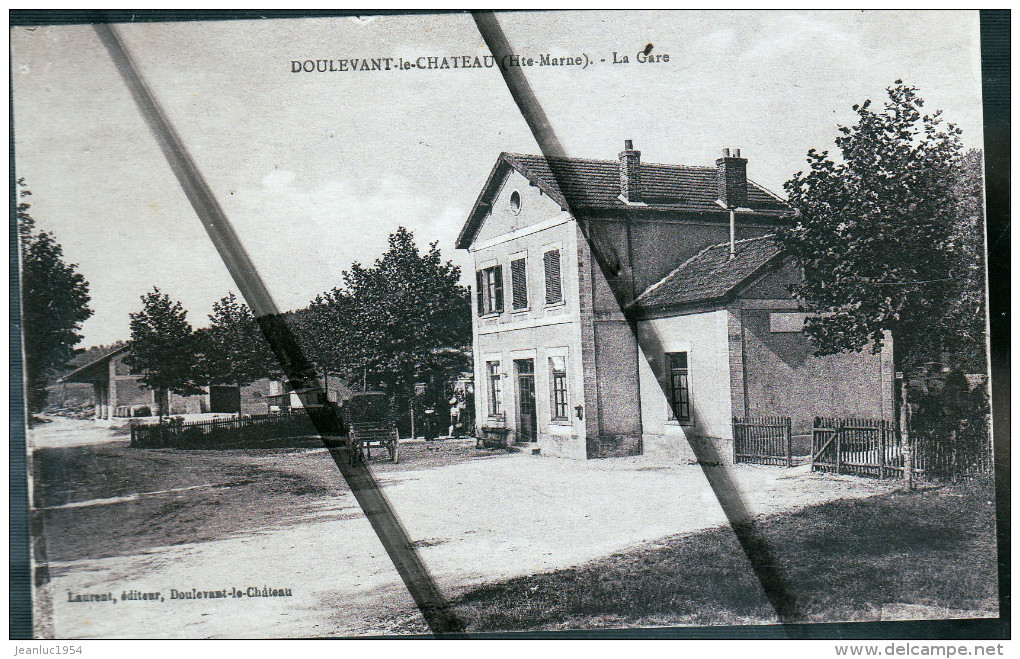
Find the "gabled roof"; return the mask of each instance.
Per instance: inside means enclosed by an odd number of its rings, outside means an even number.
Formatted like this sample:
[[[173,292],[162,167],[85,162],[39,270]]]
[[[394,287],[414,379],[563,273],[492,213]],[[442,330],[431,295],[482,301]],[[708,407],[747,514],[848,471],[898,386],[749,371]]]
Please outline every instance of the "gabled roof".
[[[104,377],[108,377],[108,372],[102,368],[112,358],[129,350],[130,345],[124,345],[77,368],[58,379],[58,382],[91,382]]]
[[[646,289],[629,305],[630,309],[644,311],[655,308],[672,307],[723,300],[747,283],[755,279],[772,265],[781,260],[781,251],[773,235],[735,241],[736,253],[733,259],[729,258],[729,241],[708,247],[688,260],[664,278]]]
[[[644,163],[640,165],[642,206],[631,205],[620,199],[620,162],[613,160],[597,160],[570,158],[547,159],[543,156],[503,152],[498,158],[470,213],[457,241],[457,248],[467,248],[488,212],[492,197],[510,169],[515,170],[548,195],[565,210],[624,210],[638,208],[647,211],[663,211],[677,213],[726,213],[718,204],[717,168],[713,167]],[[749,179],[747,208],[759,214],[780,215],[792,212],[792,208],[781,198]]]

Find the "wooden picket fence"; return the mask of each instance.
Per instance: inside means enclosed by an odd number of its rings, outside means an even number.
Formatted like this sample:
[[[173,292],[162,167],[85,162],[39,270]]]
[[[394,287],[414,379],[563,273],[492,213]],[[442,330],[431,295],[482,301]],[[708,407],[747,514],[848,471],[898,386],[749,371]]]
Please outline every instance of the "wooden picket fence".
[[[990,474],[994,471],[992,444],[988,435],[989,427],[985,419],[971,420],[971,426],[960,431],[953,431],[940,433],[917,431],[911,432],[915,448],[915,464],[929,480],[955,480]]]
[[[734,461],[738,463],[750,463],[793,467],[791,420],[790,417],[733,417]]]
[[[812,439],[812,471],[882,478],[905,478],[904,442],[901,434],[892,421],[873,419],[847,418],[843,419],[816,417],[813,424]],[[915,462],[914,467],[915,474],[919,469]]]
[[[242,416],[231,418],[187,422],[170,418],[156,424],[131,425],[131,447],[142,448],[211,449],[262,445],[284,439],[313,436],[318,433],[304,409],[287,413]]]

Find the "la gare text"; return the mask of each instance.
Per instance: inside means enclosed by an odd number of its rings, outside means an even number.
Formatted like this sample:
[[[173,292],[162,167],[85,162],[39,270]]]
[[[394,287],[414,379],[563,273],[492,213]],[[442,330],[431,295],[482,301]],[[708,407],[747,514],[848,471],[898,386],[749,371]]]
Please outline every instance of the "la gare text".
[[[572,67],[584,69],[596,63],[617,65],[634,63],[645,64],[670,63],[670,54],[652,54],[642,50],[632,54],[624,54],[614,50],[609,56],[596,58],[586,53],[569,56],[557,56],[550,54],[540,54],[536,56],[509,54],[498,58],[492,55],[421,56],[413,59],[400,57],[323,59],[290,60],[291,73],[308,73],[386,71],[441,70],[487,68],[499,67],[503,69],[527,67]]]

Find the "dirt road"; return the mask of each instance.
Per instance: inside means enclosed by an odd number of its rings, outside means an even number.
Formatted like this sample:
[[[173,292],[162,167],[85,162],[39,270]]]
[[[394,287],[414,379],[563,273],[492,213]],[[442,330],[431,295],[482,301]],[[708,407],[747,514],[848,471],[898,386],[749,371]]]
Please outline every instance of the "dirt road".
[[[33,430],[35,450],[36,505],[43,517],[51,580],[53,626],[58,637],[296,637],[384,633],[393,629],[426,631],[387,557],[325,451],[310,446],[289,450],[229,451],[159,451],[132,449],[113,437],[78,447],[52,438],[53,431],[67,432],[64,421]],[[679,533],[692,532],[723,523],[723,515],[698,466],[658,464],[642,457],[584,462],[480,450],[468,442],[403,445],[401,464],[374,463],[376,475],[436,580],[450,597],[483,582],[581,564],[621,549]],[[752,510],[762,514],[794,509],[832,499],[874,495],[893,487],[885,482],[814,476],[799,468],[739,466],[735,470]],[[225,592],[228,597],[174,598],[174,593]],[[161,594],[157,599],[134,599],[132,592]]]

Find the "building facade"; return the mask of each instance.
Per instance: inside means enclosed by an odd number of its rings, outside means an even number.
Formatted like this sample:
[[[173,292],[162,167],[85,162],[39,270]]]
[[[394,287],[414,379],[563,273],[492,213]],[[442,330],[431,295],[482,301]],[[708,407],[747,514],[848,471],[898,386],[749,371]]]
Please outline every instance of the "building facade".
[[[644,164],[628,140],[617,161],[566,159],[507,153],[500,154],[458,238],[457,246],[472,252],[475,268],[473,343],[476,386],[476,415],[479,432],[528,444],[546,454],[585,458],[657,452],[683,453],[689,439],[724,444],[732,439],[731,415],[831,413],[852,409],[873,410],[887,406],[882,357],[840,356],[826,360],[790,357],[811,350],[801,331],[758,333],[763,319],[794,327],[797,319],[772,317],[778,313],[799,313],[786,288],[798,273],[783,262],[769,236],[793,215],[785,201],[746,178],[746,160],[727,150],[714,167]],[[695,274],[708,283],[726,285],[708,288],[690,278]],[[858,400],[883,401],[863,408]]]

